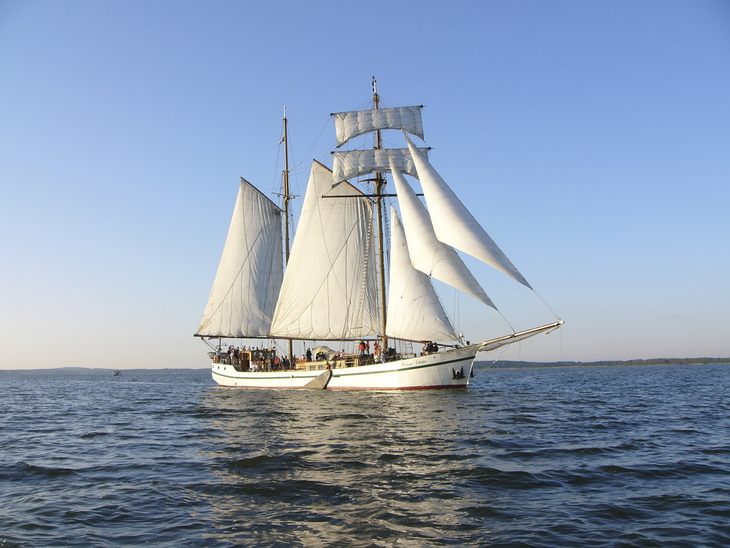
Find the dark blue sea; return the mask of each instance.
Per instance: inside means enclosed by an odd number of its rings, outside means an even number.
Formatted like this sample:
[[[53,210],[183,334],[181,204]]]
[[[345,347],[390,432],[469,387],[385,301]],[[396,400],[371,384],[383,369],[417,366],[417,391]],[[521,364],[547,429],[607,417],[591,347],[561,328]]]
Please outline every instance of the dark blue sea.
[[[217,388],[206,372],[126,372],[114,378],[108,373],[0,372],[0,547],[222,547],[245,546],[431,547],[442,546],[535,547],[730,547],[730,365],[701,366],[595,367],[532,369],[489,369],[478,376],[468,390],[396,392],[265,391]]]

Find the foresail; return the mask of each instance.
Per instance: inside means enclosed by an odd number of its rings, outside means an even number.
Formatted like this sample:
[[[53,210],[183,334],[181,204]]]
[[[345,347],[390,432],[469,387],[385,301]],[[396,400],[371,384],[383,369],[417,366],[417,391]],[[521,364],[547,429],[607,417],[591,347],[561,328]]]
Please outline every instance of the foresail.
[[[358,111],[351,111],[332,114],[334,120],[338,147],[355,137],[362,134],[383,129],[400,129],[423,139],[423,129],[421,115],[421,106],[388,108]]]
[[[433,222],[435,232],[439,240],[481,260],[506,274],[527,287],[531,287],[525,279],[453,192],[406,135],[406,140],[416,167],[423,191]]]
[[[472,296],[491,307],[496,308],[490,299],[453,248],[438,240],[435,233],[429,213],[418,199],[410,186],[394,164],[391,169],[398,197],[404,228],[412,265],[416,269]]]
[[[379,332],[379,328],[375,273],[375,247],[372,241],[372,203],[358,190],[347,182],[332,188],[332,172],[320,163],[314,161],[298,226],[271,328],[271,336],[310,340],[330,340],[357,339]],[[349,197],[327,198],[326,194]]]
[[[268,334],[283,275],[281,210],[243,178],[239,190],[228,234],[211,293],[197,334],[202,336],[219,337],[264,337]]]
[[[417,171],[408,149],[370,149],[369,150],[333,151],[333,183],[336,184],[342,181],[358,177],[365,174],[378,172],[383,173],[390,172],[390,161],[394,162],[401,172],[417,178]],[[428,148],[420,148],[422,155],[427,158]]]
[[[406,238],[396,211],[391,206],[391,217],[392,221],[390,278],[387,317],[387,336],[397,338],[421,341],[450,341],[457,340],[458,336],[445,312],[427,275],[413,268],[409,254]]]

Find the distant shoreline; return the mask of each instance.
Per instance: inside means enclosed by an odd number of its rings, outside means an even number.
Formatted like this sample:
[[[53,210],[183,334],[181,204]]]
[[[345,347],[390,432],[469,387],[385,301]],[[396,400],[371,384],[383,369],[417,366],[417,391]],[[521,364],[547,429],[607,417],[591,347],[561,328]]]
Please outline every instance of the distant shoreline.
[[[609,360],[589,362],[564,361],[556,362],[537,362],[500,360],[492,364],[486,361],[477,360],[475,364],[476,369],[496,368],[507,369],[540,368],[571,367],[618,367],[641,366],[688,365],[730,364],[730,357],[726,358],[711,358],[704,357],[700,358],[666,358],[644,359],[625,360],[621,361],[615,360]]]
[[[211,368],[160,368],[156,369],[146,368],[122,369],[118,368],[96,368],[74,367],[60,367],[58,368],[26,369],[0,369],[0,374],[5,373],[31,373],[35,374],[42,373],[67,374],[95,374],[111,376],[112,372],[116,370],[120,371],[120,376],[138,374],[157,374],[161,373],[178,374],[184,374],[209,372]]]

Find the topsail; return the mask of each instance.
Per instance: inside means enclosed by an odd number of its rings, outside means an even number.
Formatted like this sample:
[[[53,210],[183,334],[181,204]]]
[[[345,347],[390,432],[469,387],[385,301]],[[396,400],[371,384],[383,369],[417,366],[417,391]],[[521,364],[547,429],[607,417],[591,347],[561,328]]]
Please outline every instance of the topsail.
[[[370,149],[365,150],[337,151],[333,152],[333,176],[332,180],[334,184],[366,174],[378,172],[382,173],[391,172],[391,163],[395,164],[400,171],[414,177],[418,176],[414,162],[408,149]],[[426,158],[428,154],[428,148],[419,148],[421,154]]]
[[[422,139],[424,138],[421,114],[421,106],[410,106],[359,111],[351,111],[332,114],[334,120],[338,147],[355,137],[362,134],[383,129],[401,129]]]

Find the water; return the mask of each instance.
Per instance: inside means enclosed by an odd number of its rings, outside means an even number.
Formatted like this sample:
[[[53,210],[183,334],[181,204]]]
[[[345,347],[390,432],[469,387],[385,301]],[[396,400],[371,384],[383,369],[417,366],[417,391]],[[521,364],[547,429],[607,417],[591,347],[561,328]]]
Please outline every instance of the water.
[[[465,391],[380,392],[258,391],[222,389],[213,385],[208,373],[91,375],[0,373],[0,547],[138,547],[326,546],[663,547],[730,546],[730,365],[700,366],[487,370]]]

